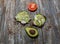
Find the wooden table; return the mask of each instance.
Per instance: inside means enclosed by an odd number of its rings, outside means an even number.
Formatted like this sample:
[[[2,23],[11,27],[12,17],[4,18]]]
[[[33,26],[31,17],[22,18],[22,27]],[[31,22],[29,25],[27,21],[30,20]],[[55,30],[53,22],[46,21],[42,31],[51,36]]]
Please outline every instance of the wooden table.
[[[60,0],[0,0],[0,44],[60,44]],[[39,13],[45,16],[46,16],[46,22],[42,28],[40,28],[33,26],[33,27],[37,28],[37,29],[39,33],[39,34],[38,38],[34,39],[32,39],[29,37],[28,36],[25,31],[26,30],[24,30],[26,26],[31,26],[30,25],[30,23],[25,25],[25,26],[21,25],[20,23],[16,22],[14,18],[18,12],[23,11],[23,10],[27,11],[29,13],[31,18],[33,18],[33,16]],[[27,8],[27,4],[30,2],[34,2],[38,4],[38,8],[37,11],[33,12],[28,11]]]

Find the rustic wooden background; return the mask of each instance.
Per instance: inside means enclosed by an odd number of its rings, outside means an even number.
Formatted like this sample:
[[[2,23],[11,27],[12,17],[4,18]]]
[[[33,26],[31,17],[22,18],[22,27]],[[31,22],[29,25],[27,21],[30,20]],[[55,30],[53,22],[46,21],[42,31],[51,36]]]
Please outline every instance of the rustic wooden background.
[[[60,0],[0,0],[0,44],[60,44]],[[42,28],[34,27],[38,29],[39,33],[39,34],[38,38],[34,39],[29,38],[24,30],[24,29],[26,26],[30,26],[30,24],[28,24],[24,26],[17,22],[16,22],[14,18],[17,13],[21,11],[23,11],[24,10],[29,12],[27,13],[29,13],[31,18],[33,18],[34,15],[39,13],[45,16],[46,16],[47,20],[46,18],[46,23],[45,24]],[[30,2],[36,2],[38,4],[38,8],[37,11],[33,12],[28,11],[27,8],[27,4]]]

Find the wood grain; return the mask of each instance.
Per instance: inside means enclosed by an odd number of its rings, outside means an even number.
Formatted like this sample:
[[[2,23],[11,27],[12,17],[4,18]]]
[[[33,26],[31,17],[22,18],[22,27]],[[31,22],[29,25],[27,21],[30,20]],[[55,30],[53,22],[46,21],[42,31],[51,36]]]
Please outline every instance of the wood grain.
[[[0,0],[0,44],[60,44],[60,0]],[[27,11],[30,15],[30,16],[33,20],[34,15],[38,14],[39,13],[45,16],[46,16],[46,22],[42,28],[37,27],[33,26],[34,28],[38,28],[37,29],[39,33],[39,34],[38,38],[34,39],[32,39],[29,37],[28,36],[25,31],[24,29],[28,26],[31,26],[31,22],[28,23],[30,24],[23,25],[25,26],[21,25],[18,21],[17,23],[14,18],[15,18],[16,14],[20,12],[21,11]],[[30,3],[31,2],[35,2],[38,6],[38,7],[37,11],[33,12],[28,11],[27,7],[28,3]]]

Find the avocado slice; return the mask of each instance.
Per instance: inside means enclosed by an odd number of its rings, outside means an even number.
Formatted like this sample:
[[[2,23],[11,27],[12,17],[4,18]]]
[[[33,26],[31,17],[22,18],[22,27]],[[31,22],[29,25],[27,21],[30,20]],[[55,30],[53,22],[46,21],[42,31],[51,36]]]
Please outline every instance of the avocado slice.
[[[38,14],[34,16],[33,24],[37,26],[41,26],[45,23],[46,19],[43,15],[39,14]]]
[[[37,37],[38,35],[38,33],[37,29],[28,27],[27,26],[25,30],[28,35],[29,36],[33,38]]]
[[[24,24],[28,23],[30,19],[29,14],[25,11],[21,11],[23,12],[20,12],[15,16],[16,20],[22,23],[23,24]]]

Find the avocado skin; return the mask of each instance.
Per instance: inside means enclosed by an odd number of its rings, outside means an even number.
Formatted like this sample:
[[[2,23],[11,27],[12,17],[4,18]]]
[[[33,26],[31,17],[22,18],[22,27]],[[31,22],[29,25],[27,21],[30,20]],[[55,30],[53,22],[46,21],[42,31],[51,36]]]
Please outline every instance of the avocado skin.
[[[37,38],[39,34],[38,35],[38,31],[34,28],[31,29],[33,30],[34,29],[35,30],[37,34],[34,36],[33,37],[31,33],[31,36],[27,30],[28,30],[32,27],[26,27],[29,29],[25,29],[25,30],[27,34],[30,38]]]

